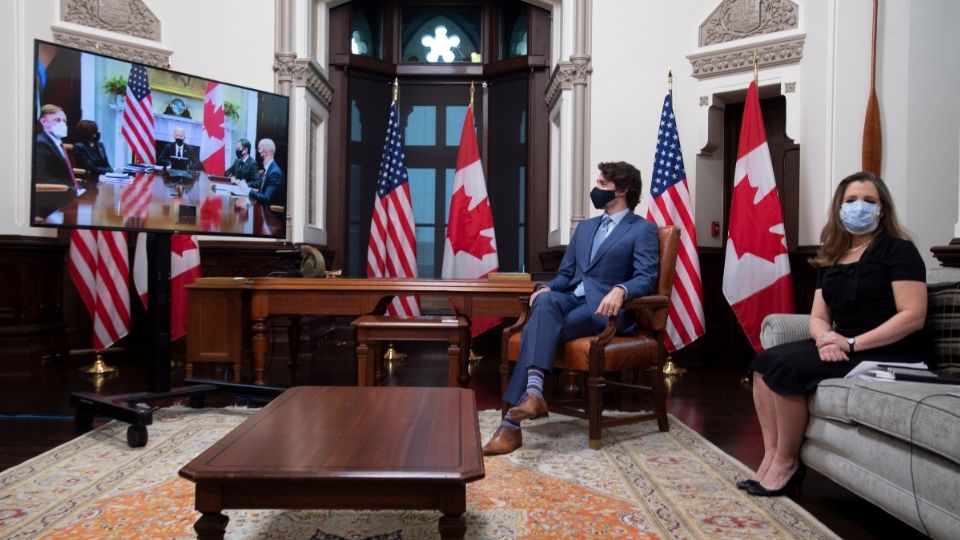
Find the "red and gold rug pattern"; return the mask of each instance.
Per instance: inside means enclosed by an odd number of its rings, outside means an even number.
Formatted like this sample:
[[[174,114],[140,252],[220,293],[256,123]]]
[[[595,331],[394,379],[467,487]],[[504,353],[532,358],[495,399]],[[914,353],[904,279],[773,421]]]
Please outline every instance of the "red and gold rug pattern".
[[[643,540],[665,538],[836,538],[831,532],[787,498],[754,499],[737,490],[732,482],[746,474],[744,467],[672,417],[670,432],[660,433],[653,422],[604,431],[604,449],[596,451],[586,448],[586,425],[581,421],[556,415],[524,424],[524,446],[513,454],[485,459],[486,479],[467,485],[467,538],[627,538]],[[195,538],[193,524],[200,515],[193,510],[193,484],[176,476],[179,468],[255,412],[241,409],[194,410],[168,409],[156,411],[147,448],[131,449],[125,443],[126,424],[113,422],[0,474],[0,539],[64,539]],[[398,539],[436,538],[439,513],[426,511],[228,510],[227,538],[340,539]],[[482,435],[490,434],[500,420],[497,411],[480,413]]]

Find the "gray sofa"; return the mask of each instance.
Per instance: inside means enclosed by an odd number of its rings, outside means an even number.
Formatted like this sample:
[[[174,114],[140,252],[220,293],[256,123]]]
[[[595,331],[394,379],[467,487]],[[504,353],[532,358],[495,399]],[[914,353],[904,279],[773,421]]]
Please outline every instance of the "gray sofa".
[[[810,419],[800,458],[808,466],[933,538],[960,539],[960,386],[907,382],[873,382],[847,378],[823,380],[809,402]],[[933,339],[938,358],[945,364],[954,363],[960,350],[960,284],[930,286],[927,327]],[[806,315],[772,315],[763,321],[760,340],[765,348],[808,337]]]

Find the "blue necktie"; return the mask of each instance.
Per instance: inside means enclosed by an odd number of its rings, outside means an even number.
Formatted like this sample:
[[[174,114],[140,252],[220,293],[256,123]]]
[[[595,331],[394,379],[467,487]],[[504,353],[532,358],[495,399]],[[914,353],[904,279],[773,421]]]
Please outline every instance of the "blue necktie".
[[[609,226],[612,221],[609,216],[604,215],[593,240],[593,244],[592,244],[590,261],[593,261],[597,252],[607,235]]]
[[[590,262],[592,262],[600,246],[606,238],[612,219],[608,216],[604,215],[592,242]],[[575,289],[573,294],[578,297],[581,297],[585,295],[583,282],[581,281]]]

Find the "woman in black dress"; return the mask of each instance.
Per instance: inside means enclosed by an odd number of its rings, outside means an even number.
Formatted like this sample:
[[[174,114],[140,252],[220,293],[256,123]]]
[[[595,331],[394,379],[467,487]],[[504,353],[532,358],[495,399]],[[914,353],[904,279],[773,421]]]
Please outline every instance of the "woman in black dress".
[[[75,130],[76,138],[72,152],[73,166],[85,169],[89,179],[96,181],[101,175],[112,171],[104,144],[100,141],[100,132],[96,123],[90,120],[81,120],[77,125]]]
[[[918,251],[898,222],[890,193],[880,177],[871,173],[859,172],[841,180],[833,197],[830,214],[821,234],[821,247],[810,263],[819,269],[809,324],[810,339],[781,345],[762,352],[752,363],[754,399],[763,436],[764,456],[759,468],[751,479],[738,482],[739,487],[756,496],[772,496],[798,489],[803,473],[799,453],[808,420],[807,395],[812,394],[821,380],[843,376],[861,361],[917,362],[924,359],[924,342],[920,333],[925,320],[927,301],[924,264]]]

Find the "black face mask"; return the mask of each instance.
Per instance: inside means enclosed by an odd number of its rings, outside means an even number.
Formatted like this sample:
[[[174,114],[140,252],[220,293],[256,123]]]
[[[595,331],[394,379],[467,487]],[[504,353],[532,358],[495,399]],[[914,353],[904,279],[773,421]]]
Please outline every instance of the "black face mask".
[[[100,132],[94,132],[91,137],[91,142],[96,143],[100,140],[101,136]]]
[[[616,198],[616,194],[615,190],[604,190],[594,186],[590,193],[590,197],[593,204],[596,209],[604,209],[606,205]]]
[[[238,159],[242,159],[243,155],[243,154],[242,150],[235,150],[235,154],[237,158]]]
[[[177,138],[175,140],[175,143],[179,146],[183,145],[185,139]]]

